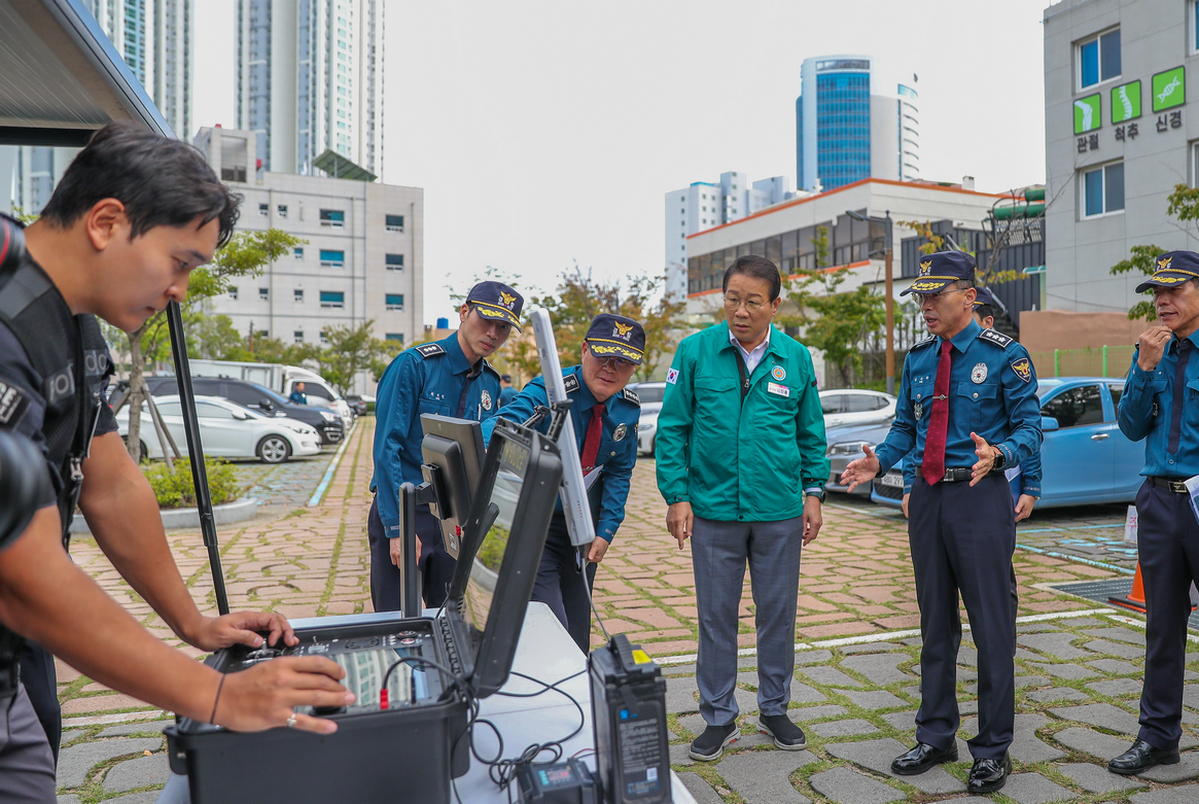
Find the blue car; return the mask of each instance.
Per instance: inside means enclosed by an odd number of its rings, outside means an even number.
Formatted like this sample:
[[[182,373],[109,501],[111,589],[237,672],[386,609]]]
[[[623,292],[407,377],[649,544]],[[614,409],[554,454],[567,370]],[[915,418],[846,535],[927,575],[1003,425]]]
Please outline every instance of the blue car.
[[[1116,411],[1124,385],[1124,378],[1078,377],[1038,378],[1038,395],[1040,400],[1044,438],[1041,449],[1042,467],[1042,495],[1037,504],[1037,508],[1100,503],[1132,503],[1143,481],[1140,473],[1144,466],[1144,442],[1132,442],[1120,431],[1116,422]],[[903,481],[899,466],[872,482],[871,500],[898,508],[902,503]]]

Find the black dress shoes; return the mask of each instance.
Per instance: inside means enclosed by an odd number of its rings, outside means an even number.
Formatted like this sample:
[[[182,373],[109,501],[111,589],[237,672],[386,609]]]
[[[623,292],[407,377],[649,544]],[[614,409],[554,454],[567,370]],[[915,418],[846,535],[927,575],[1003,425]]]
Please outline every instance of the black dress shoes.
[[[967,789],[969,793],[988,793],[996,791],[1003,787],[1012,770],[1010,757],[1006,752],[1002,758],[995,759],[989,758],[975,759],[968,778]]]
[[[926,772],[937,764],[958,761],[958,752],[956,742],[947,749],[939,749],[925,743],[919,743],[908,752],[894,759],[891,765],[891,770],[898,775],[916,775]]]
[[[1108,762],[1108,771],[1122,775],[1135,775],[1159,764],[1166,765],[1177,764],[1180,760],[1179,752],[1177,747],[1170,749],[1158,749],[1143,740],[1137,739],[1127,751]]]

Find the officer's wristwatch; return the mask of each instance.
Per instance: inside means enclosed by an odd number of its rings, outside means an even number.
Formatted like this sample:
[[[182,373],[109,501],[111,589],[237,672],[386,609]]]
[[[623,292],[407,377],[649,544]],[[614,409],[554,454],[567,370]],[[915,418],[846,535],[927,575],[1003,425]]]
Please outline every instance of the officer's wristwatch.
[[[827,498],[827,490],[821,486],[819,489],[813,488],[805,490],[805,495],[815,497],[823,504]]]
[[[993,447],[995,450],[995,456],[992,471],[1002,471],[1006,464],[1006,457],[1003,451],[997,447]]]

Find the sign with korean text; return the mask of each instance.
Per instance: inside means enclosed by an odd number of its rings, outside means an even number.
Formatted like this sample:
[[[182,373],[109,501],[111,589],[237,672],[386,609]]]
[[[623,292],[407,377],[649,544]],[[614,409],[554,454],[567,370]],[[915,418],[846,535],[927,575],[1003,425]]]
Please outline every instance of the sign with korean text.
[[[1101,124],[1101,94],[1095,94],[1074,100],[1074,134],[1082,134],[1100,128]]]

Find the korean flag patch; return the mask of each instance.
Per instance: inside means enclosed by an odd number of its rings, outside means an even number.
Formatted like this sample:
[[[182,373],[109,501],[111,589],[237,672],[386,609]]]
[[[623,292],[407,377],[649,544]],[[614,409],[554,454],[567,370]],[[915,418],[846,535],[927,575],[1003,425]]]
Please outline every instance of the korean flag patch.
[[[669,384],[676,384],[677,379],[679,375],[679,370],[672,368],[668,370],[666,377],[666,382]]]

